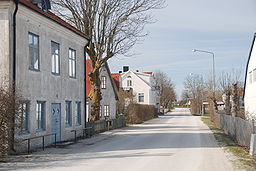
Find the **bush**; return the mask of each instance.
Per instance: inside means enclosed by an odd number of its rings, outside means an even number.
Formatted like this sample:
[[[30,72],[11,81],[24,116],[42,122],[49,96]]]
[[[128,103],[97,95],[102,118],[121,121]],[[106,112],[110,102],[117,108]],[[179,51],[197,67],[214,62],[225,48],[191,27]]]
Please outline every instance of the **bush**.
[[[17,96],[14,95],[12,90],[7,90],[3,88],[0,88],[0,136],[0,157],[7,155],[10,149],[10,148],[14,142],[13,135],[14,135],[15,121],[16,119],[17,121],[18,115],[19,101],[17,100]]]
[[[134,124],[141,123],[148,120],[153,119],[155,117],[157,117],[157,110],[154,105],[150,105],[134,104],[130,104],[127,108],[126,121],[127,123]]]

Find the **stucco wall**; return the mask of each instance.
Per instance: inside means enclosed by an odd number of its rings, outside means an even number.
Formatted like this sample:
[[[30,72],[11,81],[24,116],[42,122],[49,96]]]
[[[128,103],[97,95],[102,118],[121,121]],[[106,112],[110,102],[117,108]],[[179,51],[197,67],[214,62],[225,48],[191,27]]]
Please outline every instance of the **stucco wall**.
[[[20,4],[17,16],[17,66],[16,85],[17,91],[22,98],[29,101],[29,133],[25,134],[19,134],[17,131],[16,138],[21,139],[52,133],[52,111],[51,107],[52,103],[61,103],[61,140],[63,141],[73,138],[74,133],[70,133],[72,129],[79,129],[84,127],[84,106],[85,102],[84,95],[85,90],[84,75],[84,47],[87,43],[86,39],[79,36],[73,32],[54,22],[44,17],[21,5]],[[11,10],[2,10],[0,6],[0,44],[1,42],[0,51],[0,73],[7,72],[9,66],[8,61],[12,58],[11,54],[8,50],[8,44],[12,44],[12,39],[8,40],[9,36],[10,28],[8,28],[10,21],[6,20],[12,12]],[[29,57],[28,34],[30,32],[39,36],[40,71],[33,71],[29,69]],[[51,72],[51,41],[54,41],[60,44],[60,75],[53,75]],[[36,129],[36,105],[37,101],[46,101],[46,116],[45,131],[38,132]],[[76,78],[70,78],[68,72],[68,54],[69,48],[76,50]],[[65,119],[66,113],[65,109],[66,105],[65,100],[72,101],[72,126],[67,128],[65,125]],[[75,125],[75,101],[81,101],[81,121],[82,125],[78,126]],[[40,143],[43,140],[35,140],[34,144]],[[46,144],[51,142],[50,138],[46,138]]]
[[[14,8],[13,7],[14,4],[10,1],[0,1],[0,62],[0,85],[1,87],[6,86],[8,86],[11,78],[10,68],[12,62],[10,58],[9,58],[12,54],[10,50],[11,47],[10,40],[12,37],[12,21],[11,19],[12,15],[11,15]]]
[[[111,83],[111,79],[112,79],[108,73],[106,68],[107,67],[103,66],[100,72],[100,77],[102,76],[106,76],[106,89],[101,89],[102,97],[101,103],[102,109],[103,111],[103,106],[105,105],[109,105],[110,114],[109,118],[111,119],[115,119],[116,117],[116,99],[112,84]],[[104,119],[104,113],[102,112],[103,114],[101,119]]]
[[[250,84],[249,77],[249,72],[254,71],[252,70],[256,69],[256,42],[254,42],[254,44],[251,55],[248,67],[246,83],[245,96],[244,100],[245,102],[245,114],[248,120],[249,119],[256,119],[256,81],[254,81],[251,83]],[[256,74],[256,72],[253,73]]]

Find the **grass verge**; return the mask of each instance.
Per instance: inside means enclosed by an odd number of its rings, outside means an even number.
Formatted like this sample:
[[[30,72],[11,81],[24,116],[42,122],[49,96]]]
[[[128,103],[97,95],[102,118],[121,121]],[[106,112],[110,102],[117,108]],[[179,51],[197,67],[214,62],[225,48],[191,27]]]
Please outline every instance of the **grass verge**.
[[[250,155],[247,148],[237,145],[229,136],[224,133],[224,131],[216,127],[214,123],[210,121],[210,118],[208,117],[202,117],[201,119],[212,131],[214,135],[216,140],[217,140],[219,145],[229,152],[230,152],[235,156],[236,156],[239,161],[239,164],[236,163],[238,167],[245,167],[245,169],[250,170],[255,170],[256,168],[256,157]],[[242,163],[242,166],[241,165]]]

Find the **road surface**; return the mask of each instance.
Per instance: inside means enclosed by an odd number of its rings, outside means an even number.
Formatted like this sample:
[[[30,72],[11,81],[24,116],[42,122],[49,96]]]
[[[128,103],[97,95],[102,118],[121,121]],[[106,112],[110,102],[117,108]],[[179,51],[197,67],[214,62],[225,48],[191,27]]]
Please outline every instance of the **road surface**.
[[[230,171],[234,170],[232,163],[228,158],[226,153],[217,144],[213,135],[206,125],[203,124],[200,117],[192,116],[187,109],[177,109],[171,113],[141,124],[128,127],[124,129],[112,131],[98,136],[61,149],[50,148],[45,151],[37,152],[21,161],[3,165],[2,170],[50,170],[73,171],[81,170],[90,171]]]

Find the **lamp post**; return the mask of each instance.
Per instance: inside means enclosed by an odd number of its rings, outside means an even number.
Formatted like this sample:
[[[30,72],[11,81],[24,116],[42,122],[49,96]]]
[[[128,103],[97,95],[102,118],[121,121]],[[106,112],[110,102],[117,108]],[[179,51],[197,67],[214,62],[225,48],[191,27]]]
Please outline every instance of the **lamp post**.
[[[213,94],[215,99],[215,56],[213,52],[202,50],[194,49],[191,51],[196,52],[198,52],[211,54],[213,58],[213,61],[212,68],[213,66],[212,70],[213,74],[212,72],[213,86]]]

